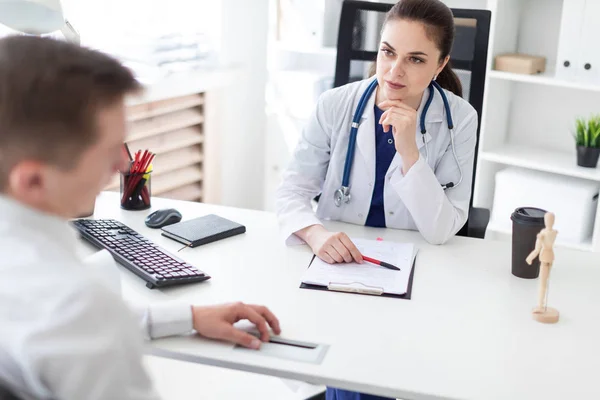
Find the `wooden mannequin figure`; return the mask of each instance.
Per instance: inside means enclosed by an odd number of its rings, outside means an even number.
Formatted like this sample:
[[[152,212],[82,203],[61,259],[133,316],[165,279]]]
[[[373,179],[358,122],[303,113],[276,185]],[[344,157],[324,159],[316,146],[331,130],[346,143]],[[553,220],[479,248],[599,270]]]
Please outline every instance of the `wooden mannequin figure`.
[[[553,248],[558,232],[553,229],[555,218],[553,213],[548,212],[544,215],[545,227],[538,233],[535,248],[527,257],[526,262],[531,265],[534,259],[539,255],[540,265],[540,276],[538,296],[538,306],[533,309],[533,318],[540,322],[547,323],[556,323],[559,318],[559,312],[553,308],[547,307],[547,301],[548,285],[550,270],[554,261],[554,253]]]

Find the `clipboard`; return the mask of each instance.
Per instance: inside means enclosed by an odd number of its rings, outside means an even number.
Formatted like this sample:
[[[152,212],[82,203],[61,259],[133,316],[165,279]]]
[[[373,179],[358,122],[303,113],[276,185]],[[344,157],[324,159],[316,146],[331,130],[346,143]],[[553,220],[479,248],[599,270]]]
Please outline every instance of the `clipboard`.
[[[406,293],[402,295],[386,293],[380,288],[366,286],[358,282],[350,285],[338,284],[332,282],[327,286],[308,284],[302,282],[299,288],[326,291],[332,291],[344,293],[348,293],[380,296],[410,300],[412,295],[412,289],[415,265],[416,261],[416,256],[415,256],[412,264]],[[316,256],[314,254],[309,267],[309,269]]]

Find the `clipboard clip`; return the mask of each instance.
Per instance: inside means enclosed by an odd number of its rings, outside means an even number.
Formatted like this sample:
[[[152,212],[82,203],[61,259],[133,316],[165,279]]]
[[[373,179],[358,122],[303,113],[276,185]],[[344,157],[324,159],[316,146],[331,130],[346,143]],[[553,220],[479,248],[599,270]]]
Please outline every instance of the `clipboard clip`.
[[[335,291],[345,292],[366,294],[377,295],[382,295],[384,292],[383,288],[379,287],[368,286],[364,284],[359,282],[345,283],[339,283],[331,282],[327,286],[328,290]]]

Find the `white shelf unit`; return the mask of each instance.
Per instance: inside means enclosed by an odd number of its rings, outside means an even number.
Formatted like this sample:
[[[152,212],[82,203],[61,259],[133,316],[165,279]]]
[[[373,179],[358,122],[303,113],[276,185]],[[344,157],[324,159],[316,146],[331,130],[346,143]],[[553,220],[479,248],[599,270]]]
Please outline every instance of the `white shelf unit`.
[[[224,66],[216,69],[201,69],[172,73],[146,86],[142,94],[128,98],[126,103],[128,128],[126,140],[131,152],[148,149],[156,154],[154,161],[151,185],[152,196],[217,204],[223,202],[223,187],[236,182],[227,182],[222,170],[225,163],[231,162],[222,151],[221,137],[231,135],[237,131],[237,127],[224,124],[232,118],[227,112],[231,99],[227,95],[231,86],[240,80],[242,70],[235,66]],[[120,191],[118,174],[107,186],[107,190]]]
[[[578,167],[576,163],[576,149],[572,133],[576,117],[588,117],[592,114],[600,112],[600,84],[593,80],[587,81],[564,78],[564,73],[556,75],[557,68],[562,68],[560,43],[562,32],[564,6],[569,0],[489,0],[486,5],[492,12],[492,19],[486,88],[482,117],[477,175],[475,184],[474,205],[492,209],[495,189],[495,174],[502,169],[512,166],[593,181],[600,182],[600,169]],[[546,57],[546,72],[535,75],[526,75],[493,70],[495,55],[514,52],[537,55]],[[580,243],[565,243],[559,239],[557,245],[588,251],[600,252],[600,210],[596,210],[594,235]],[[510,239],[510,234],[505,225],[490,221],[486,237]],[[600,59],[600,47],[595,46],[585,50],[592,53],[590,59]],[[599,64],[591,68],[600,68]]]
[[[493,233],[493,239],[507,240],[511,240],[512,231],[508,229],[503,225],[491,221],[487,228]],[[558,246],[584,251],[591,251],[593,250],[591,237],[580,243],[563,241],[560,237],[557,237],[556,245]]]
[[[535,75],[528,75],[492,70],[488,71],[489,77],[493,79],[541,85],[574,89],[596,92],[600,92],[600,85],[594,84],[589,84],[578,82],[574,82],[557,78],[555,75],[555,69],[552,68],[542,73]]]
[[[127,110],[129,127],[126,141],[133,156],[136,151],[148,149],[156,154],[153,166],[151,185],[152,196],[163,197],[192,201],[202,201],[202,186],[204,151],[203,147],[204,137],[204,93],[196,93],[162,100],[146,102],[128,106]],[[119,175],[109,185],[108,190],[119,190]]]
[[[592,169],[577,166],[573,161],[575,155],[565,152],[547,150],[542,148],[524,147],[520,147],[516,145],[508,144],[493,149],[480,152],[480,159],[488,162],[514,166],[547,172],[591,180],[600,182],[600,169]]]

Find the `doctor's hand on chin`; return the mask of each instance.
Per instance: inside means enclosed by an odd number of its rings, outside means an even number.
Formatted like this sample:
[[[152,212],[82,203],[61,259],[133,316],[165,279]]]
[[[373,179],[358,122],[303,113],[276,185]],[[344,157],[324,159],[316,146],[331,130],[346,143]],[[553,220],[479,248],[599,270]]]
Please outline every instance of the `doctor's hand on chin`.
[[[363,259],[361,253],[347,235],[342,232],[330,232],[322,225],[317,224],[306,227],[296,232],[296,235],[305,241],[311,248],[316,256],[328,263],[332,264],[336,263],[353,262],[362,263]]]
[[[394,138],[394,142],[396,150],[400,155],[402,159],[402,173],[406,174],[409,170],[419,159],[419,151],[416,142],[415,135],[416,129],[417,111],[400,100],[392,100],[386,99],[377,106],[384,111],[379,122],[382,125],[385,132],[388,132],[391,127]]]

